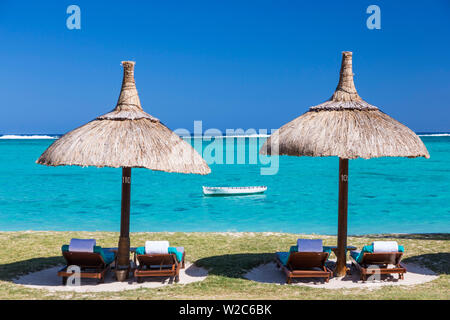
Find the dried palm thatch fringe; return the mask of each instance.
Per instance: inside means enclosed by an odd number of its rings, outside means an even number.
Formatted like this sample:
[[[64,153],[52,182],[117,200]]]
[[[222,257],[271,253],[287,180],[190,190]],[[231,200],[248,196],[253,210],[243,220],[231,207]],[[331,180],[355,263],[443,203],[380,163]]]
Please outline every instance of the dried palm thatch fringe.
[[[117,105],[114,110],[66,134],[52,144],[40,157],[36,162],[40,164],[51,166],[69,165],[107,167],[139,167],[162,171],[171,172],[206,174],[210,173],[210,169],[202,157],[186,142],[155,118],[143,111],[135,85],[134,74],[134,62],[122,61],[124,72],[123,83]]]
[[[358,95],[353,81],[352,64],[352,52],[343,52],[342,63],[339,82],[335,92],[330,100],[316,106],[311,107],[309,111],[283,126],[268,139],[261,149],[260,153],[271,155],[312,156],[316,157],[331,156],[337,156],[344,159],[387,157],[421,157],[429,158],[429,153],[421,140],[413,131],[366,102]]]

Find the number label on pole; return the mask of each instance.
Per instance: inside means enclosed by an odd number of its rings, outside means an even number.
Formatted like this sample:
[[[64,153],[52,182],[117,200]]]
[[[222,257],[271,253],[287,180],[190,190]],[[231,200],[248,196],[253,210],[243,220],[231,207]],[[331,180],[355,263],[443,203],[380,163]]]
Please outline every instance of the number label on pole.
[[[346,182],[348,181],[348,175],[343,175],[345,174],[341,175],[341,181]]]
[[[130,184],[131,184],[131,177],[123,177],[123,183]]]

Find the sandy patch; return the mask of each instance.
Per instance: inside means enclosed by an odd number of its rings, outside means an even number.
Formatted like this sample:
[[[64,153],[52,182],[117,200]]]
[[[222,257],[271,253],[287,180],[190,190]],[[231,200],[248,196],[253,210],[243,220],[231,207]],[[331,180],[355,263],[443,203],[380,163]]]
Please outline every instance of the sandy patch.
[[[379,288],[383,286],[402,285],[408,286],[420,284],[437,279],[439,276],[429,269],[413,264],[404,264],[408,271],[404,276],[404,280],[399,280],[397,275],[382,275],[381,280],[368,280],[365,282],[360,281],[360,275],[358,270],[354,268],[350,269],[353,273],[342,278],[331,278],[328,283],[323,282],[320,278],[315,278],[293,279],[290,285],[299,286],[305,286],[317,288],[336,289],[356,288],[375,289]],[[271,262],[254,268],[244,275],[246,279],[262,283],[286,285],[286,275],[277,267],[275,262]]]
[[[135,278],[133,277],[124,282],[116,282],[113,272],[108,272],[104,283],[98,284],[96,280],[88,279],[81,279],[81,286],[63,286],[61,278],[57,276],[57,273],[63,266],[58,266],[25,275],[13,280],[14,283],[22,285],[29,288],[40,289],[45,289],[51,291],[93,292],[115,292],[125,290],[132,290],[140,288],[155,288],[170,285],[169,281],[169,277],[154,277],[144,278],[144,283],[137,283]],[[196,266],[186,261],[186,268],[180,270],[179,280],[178,284],[187,284],[202,281],[207,277],[208,273],[205,269]]]

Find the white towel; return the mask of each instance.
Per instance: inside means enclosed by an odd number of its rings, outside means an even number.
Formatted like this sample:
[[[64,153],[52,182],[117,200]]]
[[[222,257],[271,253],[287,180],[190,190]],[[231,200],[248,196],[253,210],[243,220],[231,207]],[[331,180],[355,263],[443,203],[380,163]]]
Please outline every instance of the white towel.
[[[323,244],[321,239],[299,239],[298,238],[297,243],[298,252],[322,252],[323,250]]]
[[[76,252],[92,252],[94,251],[94,247],[96,244],[96,240],[94,239],[77,239],[73,238],[75,239],[71,239],[69,246],[69,251]]]
[[[145,253],[148,254],[168,254],[169,241],[146,241],[145,244]]]
[[[395,241],[374,241],[373,244],[373,251],[374,253],[381,252],[398,252],[398,243]]]

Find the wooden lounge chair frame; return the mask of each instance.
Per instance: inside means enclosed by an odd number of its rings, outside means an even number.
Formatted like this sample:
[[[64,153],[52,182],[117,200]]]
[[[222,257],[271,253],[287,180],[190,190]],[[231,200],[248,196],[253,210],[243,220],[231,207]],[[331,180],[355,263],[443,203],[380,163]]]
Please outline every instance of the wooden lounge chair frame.
[[[135,261],[138,260],[139,264],[136,268],[134,272],[134,276],[136,277],[138,283],[142,282],[144,277],[163,277],[167,276],[170,277],[170,281],[174,280],[175,282],[179,282],[179,273],[181,268],[185,269],[185,252],[183,252],[181,262],[178,262],[175,254],[147,254],[141,255],[135,254]]]
[[[78,252],[64,251],[63,255],[67,263],[68,264],[57,273],[58,276],[62,277],[62,281],[63,285],[66,285],[68,277],[74,274],[71,272],[67,272],[68,267],[72,265],[78,266],[81,270],[80,277],[85,278],[98,279],[98,283],[103,283],[106,272],[110,269],[111,264],[106,264],[102,257],[100,253],[88,252]]]
[[[291,252],[288,259],[286,266],[282,263],[278,256],[276,260],[278,269],[279,267],[286,275],[286,283],[290,285],[292,278],[324,278],[325,282],[328,282],[333,272],[324,265],[330,253],[326,252]],[[318,268],[321,270],[315,270],[312,268]]]
[[[403,252],[389,252],[369,253],[365,252],[360,264],[354,258],[350,256],[351,261],[354,266],[360,271],[361,279],[362,281],[366,281],[368,276],[375,274],[392,274],[396,273],[399,274],[399,279],[404,280],[404,275],[407,271],[406,267],[400,262],[403,255]],[[389,263],[395,266],[392,268],[388,268]],[[371,264],[377,266],[377,268],[370,268]]]

